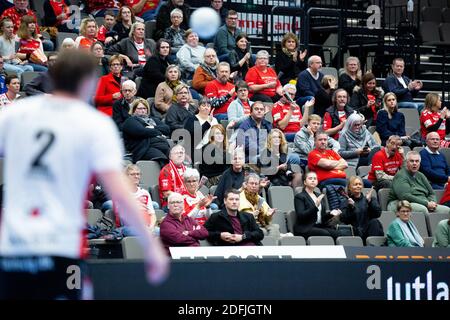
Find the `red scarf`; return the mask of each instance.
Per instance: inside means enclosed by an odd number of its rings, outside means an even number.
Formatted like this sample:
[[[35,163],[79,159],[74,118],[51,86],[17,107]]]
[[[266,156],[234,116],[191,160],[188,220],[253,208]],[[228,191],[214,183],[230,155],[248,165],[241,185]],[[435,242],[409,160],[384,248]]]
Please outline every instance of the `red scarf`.
[[[170,160],[169,165],[171,169],[173,185],[173,191],[182,194],[186,192],[185,186],[184,184],[184,180],[178,171],[178,167],[174,164],[172,160]],[[186,169],[184,165],[181,165],[182,172],[184,173]]]

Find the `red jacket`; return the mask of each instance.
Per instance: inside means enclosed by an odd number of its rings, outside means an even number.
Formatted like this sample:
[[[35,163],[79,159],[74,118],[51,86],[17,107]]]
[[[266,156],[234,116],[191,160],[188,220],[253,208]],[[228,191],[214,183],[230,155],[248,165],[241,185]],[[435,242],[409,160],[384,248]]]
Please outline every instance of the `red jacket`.
[[[112,116],[112,106],[115,101],[121,99],[122,95],[117,99],[113,99],[112,95],[117,92],[120,92],[120,83],[117,82],[111,72],[109,74],[101,77],[99,81],[95,97],[94,98],[97,109],[102,112],[108,115]]]

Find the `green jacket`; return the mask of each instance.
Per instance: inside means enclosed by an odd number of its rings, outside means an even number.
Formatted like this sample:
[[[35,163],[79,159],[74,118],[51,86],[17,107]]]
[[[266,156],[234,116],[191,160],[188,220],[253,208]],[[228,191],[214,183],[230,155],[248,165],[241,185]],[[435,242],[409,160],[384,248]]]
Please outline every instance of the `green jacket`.
[[[388,202],[396,200],[406,200],[412,203],[418,203],[427,207],[428,202],[432,201],[436,202],[436,197],[434,192],[428,180],[424,174],[418,171],[413,177],[406,168],[402,168],[394,177],[392,185],[391,190],[388,197]]]
[[[448,224],[448,219],[446,219],[439,222],[435,231],[435,239],[433,243],[433,247],[437,247],[450,248],[450,227]]]
[[[400,223],[398,220],[394,220],[389,226],[387,231],[386,233],[387,241],[387,245],[390,247],[415,247],[407,237],[405,237],[400,226],[401,221]]]

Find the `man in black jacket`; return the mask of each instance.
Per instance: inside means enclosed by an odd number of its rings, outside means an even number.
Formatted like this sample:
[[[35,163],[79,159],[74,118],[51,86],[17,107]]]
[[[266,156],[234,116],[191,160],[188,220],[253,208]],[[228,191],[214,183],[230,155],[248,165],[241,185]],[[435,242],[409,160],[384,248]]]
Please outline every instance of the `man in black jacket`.
[[[127,80],[122,83],[121,90],[123,98],[119,100],[116,100],[113,104],[113,112],[112,117],[118,128],[121,132],[123,129],[123,124],[130,116],[130,105],[135,99],[136,91],[136,85],[134,81],[130,80]]]
[[[258,226],[252,214],[238,211],[240,195],[239,191],[235,189],[226,190],[224,200],[225,208],[221,211],[212,215],[207,221],[205,226],[209,233],[208,240],[215,245],[223,246],[242,245],[246,246],[251,245],[262,245],[261,240],[265,237],[262,231]]]
[[[42,94],[53,94],[54,86],[51,79],[48,71],[41,73],[29,83],[25,85],[24,90],[27,96],[32,96]],[[57,53],[50,53],[48,56],[48,66],[50,70],[57,59]]]
[[[162,4],[156,18],[156,28],[154,36],[155,40],[159,40],[163,35],[165,30],[171,25],[170,14],[172,10],[176,8],[180,9],[183,13],[183,21],[179,27],[184,30],[190,29],[189,28],[190,7],[186,4],[184,0],[168,0],[166,3]]]

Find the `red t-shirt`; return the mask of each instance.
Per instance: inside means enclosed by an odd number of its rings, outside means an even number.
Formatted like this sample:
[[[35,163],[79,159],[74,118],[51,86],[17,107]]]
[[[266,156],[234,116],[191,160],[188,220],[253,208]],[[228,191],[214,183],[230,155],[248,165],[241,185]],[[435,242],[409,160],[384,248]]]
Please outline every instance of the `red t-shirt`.
[[[19,50],[18,51],[19,53],[28,54],[32,54],[35,50],[40,48],[41,44],[41,43],[39,40],[35,39],[31,39],[27,40],[21,39],[20,42]]]
[[[300,126],[300,122],[302,119],[302,114],[299,106],[295,106],[295,108],[290,118],[287,126],[282,131],[286,133],[295,133],[299,131],[301,127]],[[278,127],[278,122],[284,119],[286,115],[291,107],[289,103],[284,104],[279,101],[273,105],[272,111],[273,123],[275,127]]]
[[[142,10],[136,15],[141,16],[147,11],[156,9],[159,3],[159,0],[147,0]],[[139,3],[140,0],[125,0],[125,1],[124,5],[128,5],[126,6],[132,7]]]
[[[120,6],[119,2],[116,0],[91,0],[87,3],[89,3],[89,10],[92,11],[97,10],[119,8]]]
[[[183,194],[184,200],[184,209],[183,216],[187,216],[196,206],[199,201],[205,197],[200,191],[197,191],[196,195],[194,196],[188,192],[187,191]],[[199,210],[197,216],[193,217],[197,222],[198,224],[203,225],[205,224],[206,220],[206,207],[202,206]]]
[[[251,112],[250,107],[249,100],[245,101],[242,101],[241,100],[244,111],[244,115],[249,116]]]
[[[105,42],[106,38],[106,34],[109,30],[103,25],[101,26],[100,26],[98,31],[97,36],[98,41]]]
[[[403,156],[397,151],[392,157],[388,157],[385,148],[383,148],[375,154],[372,159],[371,170],[369,173],[368,178],[371,181],[376,181],[376,176],[375,171],[383,171],[390,176],[394,176],[401,168],[403,161]]]
[[[328,149],[322,152],[317,149],[315,149],[309,153],[308,158],[308,166],[310,170],[316,172],[319,182],[332,178],[346,178],[346,174],[344,170],[335,170],[337,169],[330,170],[324,169],[318,166],[318,162],[322,159],[336,160],[340,160],[341,156],[334,151],[330,149]]]
[[[441,115],[437,112],[432,112],[428,110],[424,110],[421,114],[420,119],[421,134],[423,138],[426,138],[428,131],[425,129],[435,124],[439,121]],[[438,130],[436,131],[439,135],[441,139],[441,140],[445,139],[446,133],[446,120],[442,121],[440,126]]]
[[[276,87],[282,86],[280,82],[275,71],[271,68],[267,68],[267,70],[265,73],[261,71],[255,66],[248,70],[246,75],[245,80],[249,86],[256,85],[260,85],[265,84],[276,81],[277,83],[275,88],[267,88],[260,91],[257,93],[268,95],[266,96],[272,97],[276,95]],[[250,90],[249,97],[251,98],[254,93]]]
[[[79,36],[76,40],[75,42],[78,43],[78,49],[85,49],[90,50],[91,46],[96,42],[97,42],[97,39],[93,39],[87,38],[83,36]]]
[[[33,16],[36,22],[36,34],[40,34],[39,26],[37,24],[37,19],[36,15],[32,10],[28,9],[26,11],[22,12],[18,12],[15,7],[11,7],[11,8],[5,10],[2,15],[1,18],[3,18],[7,17],[11,19],[14,25],[14,33],[16,33],[20,25],[21,19],[22,17],[27,15],[32,16]]]
[[[159,184],[160,202],[162,207],[167,206],[167,200],[163,198],[163,192],[167,191],[171,191],[176,192],[182,194],[187,193],[184,184],[183,175],[186,169],[184,165],[179,166],[181,167],[176,167],[171,160],[168,164],[161,169],[159,177]]]
[[[224,85],[217,80],[214,80],[209,82],[205,88],[205,92],[204,90],[205,95],[209,98],[216,98],[224,96],[228,94],[234,87],[233,83],[228,82]],[[229,105],[233,100],[234,94],[230,99],[220,107],[214,109],[214,115],[219,114],[226,114]]]
[[[332,128],[332,120],[331,116],[327,111],[324,115],[323,124],[323,130],[325,131]],[[347,119],[347,117],[345,111],[338,111],[339,115],[339,119],[341,123],[345,120]],[[337,140],[339,139],[339,132],[332,136],[333,139]]]

